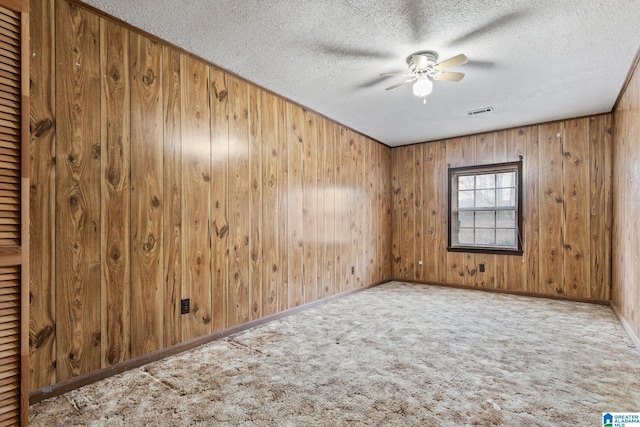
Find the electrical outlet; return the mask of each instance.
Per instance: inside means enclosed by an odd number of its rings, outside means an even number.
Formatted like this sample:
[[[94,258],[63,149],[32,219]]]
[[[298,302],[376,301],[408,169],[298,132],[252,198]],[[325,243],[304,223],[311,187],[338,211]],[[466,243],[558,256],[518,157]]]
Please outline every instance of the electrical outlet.
[[[419,266],[422,266],[423,265],[423,261],[421,260],[419,260],[418,263]]]
[[[351,266],[351,273],[352,275],[355,274],[355,267],[353,266]]]
[[[181,299],[181,314],[188,314],[190,311],[190,299],[188,298],[184,299]]]
[[[485,273],[485,265],[484,263],[480,263],[479,266],[479,272],[483,273],[484,271]]]

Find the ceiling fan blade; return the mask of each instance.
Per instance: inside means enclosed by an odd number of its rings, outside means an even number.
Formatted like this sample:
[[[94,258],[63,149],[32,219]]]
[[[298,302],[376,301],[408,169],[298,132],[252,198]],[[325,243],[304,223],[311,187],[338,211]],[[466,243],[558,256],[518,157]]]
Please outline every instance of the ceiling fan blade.
[[[465,54],[460,54],[439,63],[435,65],[434,69],[437,71],[442,71],[452,67],[466,63],[468,59]]]
[[[412,77],[414,78],[409,79],[386,88],[386,90],[390,90],[405,85],[414,81],[417,79],[417,76]]]
[[[416,54],[412,55],[412,59],[413,63],[417,69],[423,69],[427,68],[428,64],[428,59],[426,56],[422,55],[414,55]]]
[[[461,80],[465,75],[464,73],[456,72],[442,72],[434,75],[434,79],[440,81],[448,81],[457,82]]]
[[[412,74],[406,73],[381,73],[380,76],[387,77],[398,76],[405,77],[412,76]]]

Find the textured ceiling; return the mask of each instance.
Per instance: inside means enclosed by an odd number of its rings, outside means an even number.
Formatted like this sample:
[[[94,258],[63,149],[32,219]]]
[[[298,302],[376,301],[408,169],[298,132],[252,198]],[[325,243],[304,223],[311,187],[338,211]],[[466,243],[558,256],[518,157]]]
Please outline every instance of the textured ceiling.
[[[640,0],[538,0],[534,1],[508,0],[431,1],[409,0],[242,0],[83,0],[88,4],[176,45],[244,78],[388,145],[394,146],[611,111],[640,45]],[[436,50],[441,61],[462,52],[468,56],[470,62],[450,70],[467,73],[459,83],[438,81],[425,103],[413,95],[410,84],[387,92],[384,88],[400,81],[400,77],[380,78],[379,73],[407,71],[405,57],[418,50]],[[469,117],[467,111],[492,106],[493,113]]]

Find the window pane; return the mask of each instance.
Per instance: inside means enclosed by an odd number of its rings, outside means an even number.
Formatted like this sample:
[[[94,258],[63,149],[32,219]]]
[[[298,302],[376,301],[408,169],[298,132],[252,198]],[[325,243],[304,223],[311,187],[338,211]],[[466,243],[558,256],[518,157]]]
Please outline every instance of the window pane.
[[[516,196],[515,188],[507,188],[501,189],[496,190],[497,194],[497,198],[496,202],[497,206],[515,206],[516,202],[515,200]]]
[[[474,177],[472,176],[459,176],[458,179],[458,190],[470,190],[474,189]]]
[[[476,190],[476,207],[495,207],[495,190]]]
[[[497,176],[497,183],[496,187],[500,188],[503,187],[514,187],[516,186],[515,177],[515,172],[506,172],[504,173],[498,173]]]
[[[495,245],[494,234],[494,229],[475,229],[475,243],[478,245]]]
[[[487,174],[477,175],[476,178],[476,188],[479,189],[490,189],[495,188],[495,174],[491,173],[492,174]]]
[[[516,229],[516,224],[515,211],[497,211],[496,220],[496,227],[501,228],[511,228]]]
[[[515,229],[497,229],[496,232],[496,244],[503,246],[509,246],[516,247],[516,236]]]
[[[476,217],[475,226],[478,228],[495,228],[495,211],[476,211]]]
[[[459,191],[458,194],[458,207],[461,208],[469,208],[474,207],[474,191]]]
[[[459,212],[458,215],[459,227],[465,227],[472,228],[474,224],[474,212],[472,211],[467,211],[465,212]]]
[[[473,229],[464,229],[464,228],[458,230],[458,243],[461,244],[473,244],[474,240]]]

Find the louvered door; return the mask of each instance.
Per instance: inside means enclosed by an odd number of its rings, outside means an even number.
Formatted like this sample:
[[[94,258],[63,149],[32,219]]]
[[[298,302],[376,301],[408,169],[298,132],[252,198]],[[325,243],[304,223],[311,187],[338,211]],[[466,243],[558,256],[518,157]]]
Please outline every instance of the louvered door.
[[[27,425],[28,417],[27,383],[28,329],[28,136],[28,79],[28,58],[27,54],[28,16],[26,8],[27,1],[9,0],[0,0],[0,426]]]

